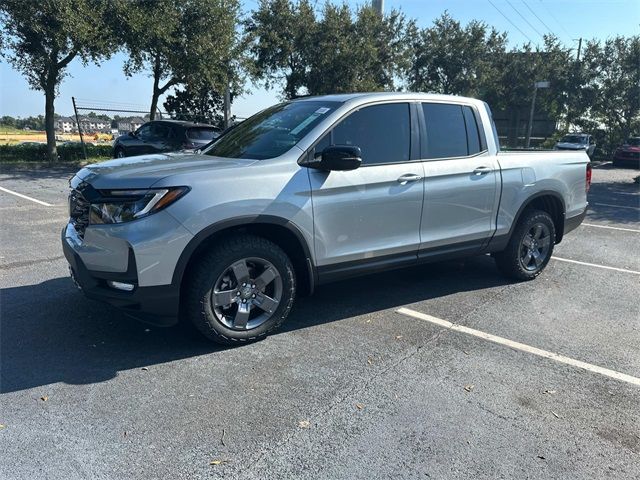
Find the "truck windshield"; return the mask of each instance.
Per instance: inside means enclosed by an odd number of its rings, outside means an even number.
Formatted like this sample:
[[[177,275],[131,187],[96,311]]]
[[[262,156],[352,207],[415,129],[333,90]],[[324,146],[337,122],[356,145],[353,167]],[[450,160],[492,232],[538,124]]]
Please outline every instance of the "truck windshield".
[[[306,100],[302,101],[278,104],[259,113],[244,121],[202,152],[207,155],[231,158],[264,159],[273,158],[283,154],[295,145],[328,114],[333,111],[339,106],[341,102],[334,102]]]
[[[566,135],[566,136],[562,138],[561,142],[564,143],[569,143],[580,144],[587,143],[587,137],[578,135]]]

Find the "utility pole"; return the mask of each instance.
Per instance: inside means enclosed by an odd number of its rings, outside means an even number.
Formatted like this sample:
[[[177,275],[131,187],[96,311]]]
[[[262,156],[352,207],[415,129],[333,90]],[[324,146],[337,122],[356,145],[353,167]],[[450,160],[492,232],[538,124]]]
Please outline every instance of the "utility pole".
[[[230,127],[231,116],[230,107],[231,102],[230,99],[230,85],[228,80],[225,87],[224,98],[224,119],[225,129]]]
[[[382,15],[384,14],[384,0],[372,0],[372,7],[376,10]]]
[[[582,41],[584,39],[580,38],[578,39],[579,45],[578,43],[577,58],[578,63],[580,60],[581,51]]]
[[[551,82],[547,81],[535,81],[534,84],[534,89],[531,106],[528,127],[526,138],[526,148],[530,148],[530,142],[532,131],[533,120],[534,118],[535,104],[537,93],[537,88],[549,88]]]

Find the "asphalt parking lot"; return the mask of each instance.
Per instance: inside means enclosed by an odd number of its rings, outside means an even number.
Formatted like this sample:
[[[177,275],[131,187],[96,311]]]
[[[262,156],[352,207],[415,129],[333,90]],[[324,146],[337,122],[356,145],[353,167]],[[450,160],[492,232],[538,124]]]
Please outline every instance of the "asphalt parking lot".
[[[58,237],[66,219],[67,180],[72,172],[64,168],[31,170],[3,167],[0,177],[0,316],[0,479],[292,478],[355,479],[392,478],[640,478],[640,187],[631,180],[639,172],[603,165],[595,169],[588,218],[558,246],[546,271],[535,282],[513,283],[500,276],[489,256],[446,262],[371,276],[321,287],[313,297],[300,299],[281,333],[255,344],[227,350],[212,346],[183,327],[163,329],[143,325],[112,308],[86,299],[71,284]],[[466,328],[434,323],[433,318]]]

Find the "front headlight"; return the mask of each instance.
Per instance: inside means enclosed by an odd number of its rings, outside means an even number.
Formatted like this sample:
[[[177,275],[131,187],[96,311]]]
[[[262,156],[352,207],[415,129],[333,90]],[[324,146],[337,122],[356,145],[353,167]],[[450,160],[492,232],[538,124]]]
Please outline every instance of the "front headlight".
[[[188,192],[188,187],[171,187],[173,188],[134,190],[116,190],[100,191],[100,197],[91,201],[89,217],[89,224],[111,224],[132,221],[152,214],[172,204]]]

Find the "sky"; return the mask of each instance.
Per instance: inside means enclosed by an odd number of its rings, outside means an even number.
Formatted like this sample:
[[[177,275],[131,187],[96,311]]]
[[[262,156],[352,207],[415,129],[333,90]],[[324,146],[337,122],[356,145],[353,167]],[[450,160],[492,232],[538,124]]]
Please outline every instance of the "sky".
[[[511,45],[515,46],[530,41],[534,44],[542,42],[541,35],[552,32],[566,45],[576,49],[578,37],[604,39],[617,35],[629,36],[640,34],[640,0],[384,0],[385,12],[395,8],[403,11],[407,17],[416,19],[420,27],[427,27],[446,10],[455,19],[465,24],[472,20],[479,20],[508,33]],[[122,66],[126,58],[123,53],[116,53],[110,60],[102,62],[100,66],[93,65],[83,66],[77,59],[71,63],[66,77],[60,87],[60,94],[55,103],[56,112],[62,115],[70,115],[73,111],[71,96],[81,99],[83,104],[105,102],[131,105],[131,109],[147,110],[151,99],[152,79],[143,73],[128,78],[123,74]],[[21,116],[44,114],[44,97],[42,92],[31,90],[23,76],[3,60],[0,64],[0,115]],[[266,90],[260,85],[247,84],[247,94],[236,100],[232,106],[232,114],[241,117],[246,117],[277,102],[280,93],[277,89]],[[242,0],[243,10],[246,14],[257,5],[257,0]],[[368,2],[364,0],[348,0],[347,3],[354,7]],[[317,6],[321,5],[325,0],[317,0]],[[342,0],[332,0],[332,3],[342,3]]]

